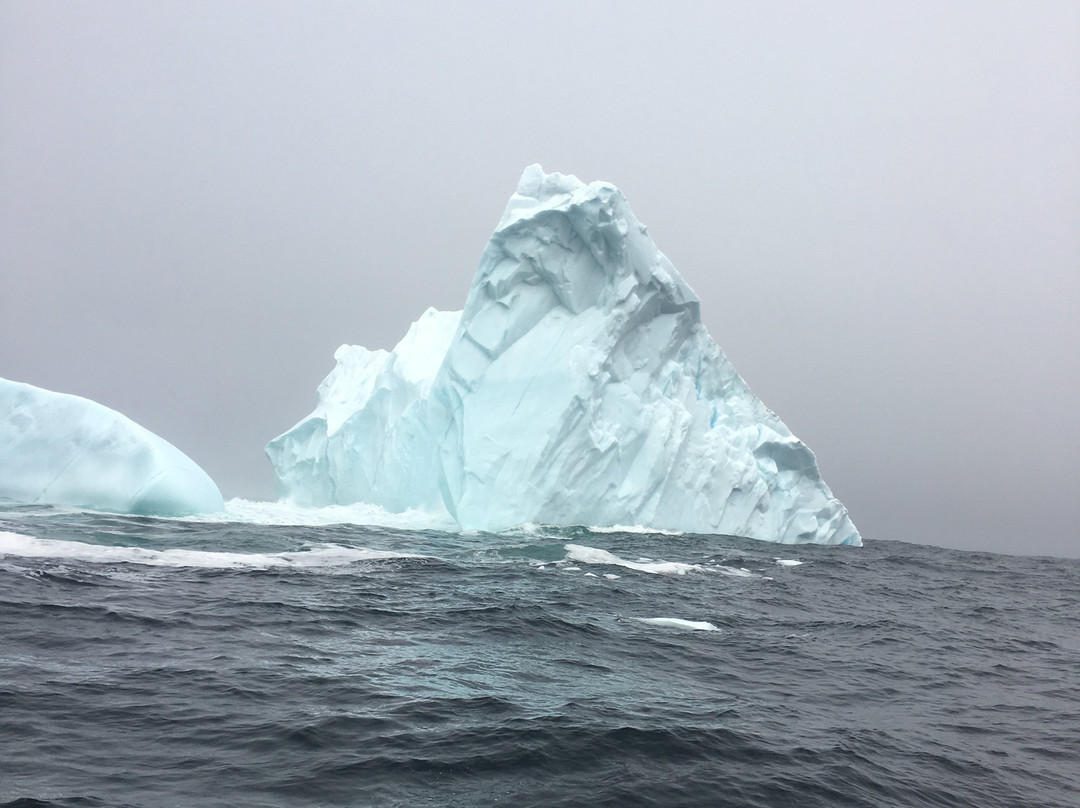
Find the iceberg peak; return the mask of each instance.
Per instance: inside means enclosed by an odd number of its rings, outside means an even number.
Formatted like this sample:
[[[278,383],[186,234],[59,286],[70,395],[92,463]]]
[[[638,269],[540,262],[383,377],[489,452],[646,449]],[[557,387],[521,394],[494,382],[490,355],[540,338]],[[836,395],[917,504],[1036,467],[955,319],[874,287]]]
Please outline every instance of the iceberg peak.
[[[862,543],[846,512],[820,478],[813,454],[754,396],[703,327],[698,298],[648,236],[616,186],[544,171],[536,164],[526,168],[482,256],[462,313],[427,312],[390,354],[342,347],[313,414],[267,446],[282,494],[306,506],[368,502],[396,511],[412,508],[443,509],[465,529],[501,530],[525,523],[602,526],[636,524],[663,530],[731,534],[781,542]]]

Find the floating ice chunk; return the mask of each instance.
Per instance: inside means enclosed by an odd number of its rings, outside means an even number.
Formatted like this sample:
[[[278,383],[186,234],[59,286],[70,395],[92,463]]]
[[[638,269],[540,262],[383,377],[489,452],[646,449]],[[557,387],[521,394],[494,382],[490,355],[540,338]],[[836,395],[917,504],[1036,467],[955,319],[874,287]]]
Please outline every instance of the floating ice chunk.
[[[618,190],[608,183],[584,184],[571,175],[546,174],[536,165],[527,168],[484,252],[461,314],[427,311],[392,353],[342,347],[313,414],[267,445],[281,495],[303,506],[369,502],[393,511],[441,508],[463,528],[500,531],[523,525],[637,525],[649,530],[737,535],[785,543],[861,544],[861,539],[843,507],[820,478],[814,455],[748,388],[702,325],[697,297],[649,237]]]
[[[221,511],[224,506],[220,491],[208,475],[176,447],[115,411],[82,397],[48,391],[31,385],[0,379],[0,498],[26,504],[53,504],[124,513],[175,516]]]
[[[686,630],[709,631],[719,631],[718,627],[711,623],[706,621],[694,621],[677,618],[659,617],[657,618],[636,618],[641,622],[652,625],[676,628]]]

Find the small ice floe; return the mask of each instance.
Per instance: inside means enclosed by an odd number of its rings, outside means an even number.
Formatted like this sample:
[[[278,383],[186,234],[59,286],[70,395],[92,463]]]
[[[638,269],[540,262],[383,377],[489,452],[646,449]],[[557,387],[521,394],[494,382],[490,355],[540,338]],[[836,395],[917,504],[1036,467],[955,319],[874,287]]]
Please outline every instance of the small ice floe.
[[[674,628],[683,630],[706,631],[719,631],[718,627],[711,623],[706,621],[694,621],[677,618],[663,617],[655,618],[636,618],[641,622],[651,625]]]
[[[802,565],[804,562],[797,560],[791,559],[775,558],[774,560],[777,565],[791,567]]]

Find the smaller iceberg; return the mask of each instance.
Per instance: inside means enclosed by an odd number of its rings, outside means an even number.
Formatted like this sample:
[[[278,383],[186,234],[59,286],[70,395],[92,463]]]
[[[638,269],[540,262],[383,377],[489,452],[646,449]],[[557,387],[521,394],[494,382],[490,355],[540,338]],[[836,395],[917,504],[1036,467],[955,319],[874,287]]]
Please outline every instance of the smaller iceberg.
[[[173,445],[112,409],[78,396],[58,393],[0,378],[0,499],[23,504],[52,504],[139,515],[182,516],[223,511],[225,505],[218,487],[203,469]]]

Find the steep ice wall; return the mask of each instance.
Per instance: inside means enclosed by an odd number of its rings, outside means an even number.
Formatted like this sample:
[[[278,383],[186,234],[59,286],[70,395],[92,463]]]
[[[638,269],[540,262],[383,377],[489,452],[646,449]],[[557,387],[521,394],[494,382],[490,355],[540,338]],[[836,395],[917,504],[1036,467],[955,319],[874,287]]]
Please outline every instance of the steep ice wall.
[[[616,188],[528,167],[483,255],[461,316],[429,311],[391,354],[350,347],[339,349],[337,367],[322,385],[316,412],[267,446],[284,496],[311,505],[367,501],[390,509],[443,508],[464,528],[498,530],[525,523],[594,525],[635,524],[660,529],[738,535],[779,542],[862,543],[847,514],[820,478],[813,454],[751,392],[701,324],[698,299],[653,243]],[[397,366],[418,368],[408,380]],[[439,338],[416,338],[427,329]]]
[[[199,466],[168,442],[115,411],[88,399],[44,390],[31,385],[0,379],[0,499],[27,504],[57,504],[124,513],[173,516],[222,511],[225,506],[217,486]]]

